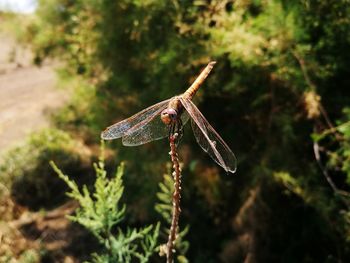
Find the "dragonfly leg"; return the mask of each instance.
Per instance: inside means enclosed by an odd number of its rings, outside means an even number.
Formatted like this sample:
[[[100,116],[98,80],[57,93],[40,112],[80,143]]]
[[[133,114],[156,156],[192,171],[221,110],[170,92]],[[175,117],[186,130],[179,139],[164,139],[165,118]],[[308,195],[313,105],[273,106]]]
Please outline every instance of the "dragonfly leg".
[[[170,141],[171,136],[174,135],[175,131],[175,127],[174,123],[172,123],[168,126],[169,128],[169,130],[168,137]]]
[[[176,124],[177,124],[176,127],[177,125],[176,129],[176,133],[178,133],[178,137],[179,139],[177,140],[180,140],[184,134],[183,124],[181,118],[179,118]]]
[[[169,133],[168,137],[169,139],[176,134],[177,134],[176,139],[176,145],[178,144],[184,133],[183,130],[183,126],[182,121],[183,120],[179,119],[177,121],[170,124],[169,127]]]

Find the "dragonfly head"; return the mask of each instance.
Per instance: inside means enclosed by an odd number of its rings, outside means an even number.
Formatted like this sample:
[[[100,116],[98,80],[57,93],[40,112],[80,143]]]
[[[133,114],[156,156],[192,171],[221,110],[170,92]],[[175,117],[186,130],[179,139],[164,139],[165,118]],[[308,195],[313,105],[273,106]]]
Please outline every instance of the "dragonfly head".
[[[169,125],[177,120],[177,115],[178,115],[176,111],[176,110],[169,108],[171,109],[166,109],[161,112],[161,119],[164,124]]]

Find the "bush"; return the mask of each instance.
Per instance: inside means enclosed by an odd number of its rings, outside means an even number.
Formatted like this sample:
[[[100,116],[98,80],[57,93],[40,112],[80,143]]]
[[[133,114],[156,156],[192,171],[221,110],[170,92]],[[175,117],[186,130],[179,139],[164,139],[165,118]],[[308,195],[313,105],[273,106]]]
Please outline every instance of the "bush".
[[[68,176],[63,174],[61,170],[51,160],[51,165],[60,178],[67,184],[70,190],[67,195],[78,201],[81,207],[76,211],[76,215],[69,217],[71,220],[80,224],[90,231],[98,240],[103,247],[103,251],[92,255],[93,262],[99,263],[118,262],[136,262],[131,259],[138,259],[138,262],[147,262],[152,254],[158,250],[157,245],[157,241],[160,227],[159,222],[155,227],[152,225],[138,229],[128,227],[125,232],[120,226],[125,217],[125,205],[121,206],[120,202],[124,189],[122,177],[124,172],[123,165],[119,166],[115,176],[109,179],[104,166],[103,150],[100,158],[98,164],[94,164],[96,175],[96,179],[94,185],[94,191],[89,191],[85,184],[81,191],[75,182],[71,180]]]
[[[88,161],[88,154],[83,151],[83,145],[64,132],[56,129],[46,129],[38,133],[32,134],[25,145],[13,149],[8,152],[4,158],[3,162],[0,166],[1,180],[4,185],[11,190],[11,195],[19,204],[27,206],[34,210],[51,207],[60,204],[64,198],[65,187],[52,170],[49,165],[49,160],[54,160],[58,164],[66,171],[73,175],[82,174],[82,171],[86,170],[85,165]]]
[[[212,168],[215,164],[204,162],[205,155],[195,146],[188,151],[191,161],[198,164],[195,170],[185,164],[183,200],[188,203],[182,217],[192,226],[187,238],[192,243],[187,255],[192,262],[217,262],[226,245],[239,236],[231,224],[237,217],[237,210],[246,209],[245,201],[252,187],[264,189],[263,202],[254,201],[259,208],[287,215],[295,215],[294,219],[277,215],[275,221],[267,217],[266,224],[261,224],[261,217],[257,212],[257,221],[246,229],[244,233],[253,233],[256,251],[249,250],[244,257],[253,258],[260,262],[283,261],[349,261],[347,220],[335,221],[349,210],[347,202],[339,202],[339,194],[335,195],[319,168],[312,149],[311,134],[334,130],[329,123],[342,118],[342,110],[349,105],[349,51],[350,8],[348,0],[325,1],[317,0],[293,1],[172,1],[169,5],[160,0],[82,1],[51,0],[40,1],[36,21],[28,31],[38,62],[48,56],[56,56],[65,63],[65,69],[86,91],[58,116],[56,122],[63,126],[76,126],[76,130],[89,130],[94,136],[97,130],[140,110],[144,107],[183,91],[186,85],[211,58],[219,62],[199,93],[201,111],[237,154],[239,161],[239,169],[235,177],[217,177],[220,170]],[[135,200],[134,210],[147,215],[149,210],[149,190],[162,172],[164,148],[160,142],[134,149],[125,148],[117,153],[120,158],[130,161],[128,181],[135,187],[124,194]],[[317,143],[328,152],[322,152],[321,159],[328,167],[337,187],[345,191],[349,190],[349,144],[348,128],[343,125],[336,128],[335,136],[342,140],[334,142],[329,135]],[[326,218],[331,228],[319,227],[315,231],[313,218]],[[336,236],[335,242],[311,242],[315,236],[321,237]],[[95,87],[91,95],[81,79]],[[265,189],[263,181],[272,181],[275,186]],[[310,206],[316,211],[317,215],[303,211]],[[188,141],[185,135],[182,143],[194,144],[195,140]],[[255,225],[265,228],[254,233]],[[206,193],[216,188],[216,196]],[[225,262],[232,262],[232,258],[224,256]],[[284,188],[290,193],[285,199]],[[311,94],[314,103],[308,103]],[[311,244],[312,249],[302,244]],[[304,223],[304,229],[297,226]],[[207,205],[215,202],[215,206]]]

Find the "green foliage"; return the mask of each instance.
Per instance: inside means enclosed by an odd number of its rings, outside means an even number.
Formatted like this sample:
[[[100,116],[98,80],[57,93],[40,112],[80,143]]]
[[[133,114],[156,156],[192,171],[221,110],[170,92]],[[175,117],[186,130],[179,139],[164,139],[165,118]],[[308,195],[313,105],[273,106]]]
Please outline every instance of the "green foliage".
[[[0,256],[0,258],[1,262],[6,263],[14,263],[12,262],[19,263],[36,263],[40,262],[40,256],[38,252],[36,250],[32,249],[28,249],[28,250],[22,252],[18,258],[18,259],[15,260],[15,255],[11,254],[11,253],[8,249],[7,254],[3,255]]]
[[[333,132],[336,132],[340,138],[338,138],[338,142],[339,146],[335,151],[329,152],[329,165],[331,168],[336,170],[339,169],[346,175],[346,181],[350,186],[350,112],[349,108],[345,110],[346,116],[346,122],[341,123],[336,127],[334,128]],[[333,136],[333,140],[335,139]]]
[[[81,143],[73,139],[68,133],[55,129],[45,129],[40,132],[30,135],[25,145],[16,147],[8,152],[4,157],[0,167],[1,181],[11,192],[12,197],[19,203],[36,210],[45,207],[50,207],[60,204],[64,199],[65,187],[55,175],[48,164],[49,160],[53,160],[66,170],[75,175],[80,172],[84,171],[85,162],[88,162],[88,158]]]
[[[21,256],[18,261],[21,263],[35,263],[39,262],[39,256],[37,251],[33,250],[26,250]]]
[[[94,104],[96,94],[95,87],[87,82],[87,81],[80,77],[72,78],[69,74],[68,76],[64,70],[60,70],[59,73],[61,82],[60,85],[64,88],[68,88],[72,94],[70,101],[59,110],[53,113],[52,120],[53,124],[61,129],[66,130],[74,131],[77,126],[82,128],[77,132],[81,137],[85,137],[90,136],[91,130],[94,126],[95,121],[94,118],[97,111],[99,110],[91,108],[90,104]],[[87,126],[90,127],[90,131],[86,129]]]
[[[275,180],[282,184],[287,190],[303,198],[305,198],[305,194],[303,189],[300,185],[296,179],[289,174],[284,172],[277,172],[273,175],[275,179]]]
[[[319,155],[321,155],[325,163],[322,168],[328,182],[334,191],[334,195],[348,208],[346,210],[342,210],[340,214],[343,221],[341,221],[340,225],[348,242],[350,241],[350,194],[349,190],[350,180],[350,113],[349,108],[344,108],[344,115],[340,121],[338,121],[338,125],[313,134],[314,141],[319,145],[320,151]]]
[[[338,121],[338,125],[321,131],[317,133],[311,134],[314,141],[324,146],[322,150],[327,158],[327,165],[330,170],[337,171],[341,171],[346,177],[345,181],[350,186],[350,112],[349,108],[344,108],[344,115],[342,120]],[[332,147],[332,150],[328,149]]]
[[[197,164],[194,169],[184,169],[183,197],[188,207],[183,207],[183,219],[192,226],[186,238],[192,244],[186,255],[191,262],[231,262],[237,245],[248,250],[242,252],[242,260],[252,256],[259,262],[298,262],[349,261],[348,224],[348,207],[331,188],[315,160],[311,136],[322,146],[321,161],[327,164],[327,170],[340,190],[349,191],[348,113],[343,115],[344,109],[349,107],[350,29],[350,6],[348,0],[307,0],[293,1],[277,0],[171,1],[167,3],[160,0],[83,1],[51,0],[40,1],[36,19],[27,30],[27,39],[32,45],[38,64],[47,56],[58,57],[64,64],[65,74],[72,78],[73,86],[79,86],[70,105],[56,116],[56,124],[80,134],[82,130],[86,141],[96,141],[97,135],[103,128],[150,105],[184,91],[201,67],[213,58],[218,62],[213,72],[197,95],[202,112],[237,155],[239,162],[237,175],[229,178],[211,162],[206,162],[205,156],[187,131],[181,144],[190,161]],[[146,221],[152,216],[145,208],[153,206],[149,193],[164,172],[165,153],[162,141],[135,149],[119,148],[120,144],[112,143],[113,149],[118,148],[118,157],[129,161],[130,173],[125,183],[134,187],[124,195],[135,199],[133,209],[143,215],[138,217]],[[207,174],[220,181],[215,189],[218,194],[213,206],[204,202],[202,196],[210,197],[209,188],[199,191],[197,186],[205,185]],[[170,201],[165,182],[159,207],[164,218],[169,218],[170,207],[164,204]],[[252,215],[239,231],[235,223],[240,210],[250,209]],[[246,199],[252,188],[264,188],[263,193],[253,206]],[[311,92],[318,98],[313,116],[305,97]],[[339,121],[334,132],[325,119]],[[243,237],[248,236],[252,243],[242,243]],[[318,243],[311,239],[318,235]],[[332,236],[332,242],[326,242]]]
[[[103,253],[93,253],[92,258],[93,262],[132,262],[132,258],[137,258],[141,262],[145,263],[156,250],[159,228],[159,223],[155,227],[152,225],[139,229],[128,228],[124,232],[119,226],[125,215],[125,205],[121,207],[119,204],[124,190],[122,177],[124,172],[124,167],[121,163],[116,173],[112,178],[108,178],[104,165],[104,150],[102,143],[101,155],[97,164],[95,162],[94,167],[96,174],[96,179],[94,185],[94,190],[92,193],[85,184],[81,191],[75,182],[70,180],[68,176],[63,174],[61,170],[51,160],[50,164],[58,175],[68,186],[70,190],[67,195],[78,201],[80,206],[75,215],[68,217],[73,221],[82,225],[94,234],[104,248]]]
[[[163,235],[167,237],[170,233],[169,226],[171,225],[172,215],[172,197],[174,190],[174,182],[173,177],[165,173],[163,177],[163,182],[159,183],[160,190],[157,194],[158,202],[155,206],[155,210],[162,216],[166,223],[167,223],[168,227],[163,230]],[[175,240],[176,257],[179,263],[184,263],[189,262],[185,255],[189,248],[190,243],[184,239],[189,230],[189,225],[186,225],[183,230],[178,229],[176,241]]]

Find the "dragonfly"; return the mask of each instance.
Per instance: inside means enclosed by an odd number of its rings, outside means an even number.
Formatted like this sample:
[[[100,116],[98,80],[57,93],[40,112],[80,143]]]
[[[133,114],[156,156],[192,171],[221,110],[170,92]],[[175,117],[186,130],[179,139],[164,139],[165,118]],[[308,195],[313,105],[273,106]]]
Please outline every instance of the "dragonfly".
[[[122,138],[122,142],[124,146],[138,146],[152,141],[161,139],[177,134],[180,139],[183,134],[183,127],[190,118],[193,132],[197,142],[204,151],[219,165],[227,172],[235,173],[237,164],[235,155],[224,141],[209,123],[200,111],[192,101],[192,99],[217,62],[211,61],[204,69],[188,89],[184,93],[158,103],[147,108],[126,119],[107,127],[101,134],[101,139],[108,140]]]

